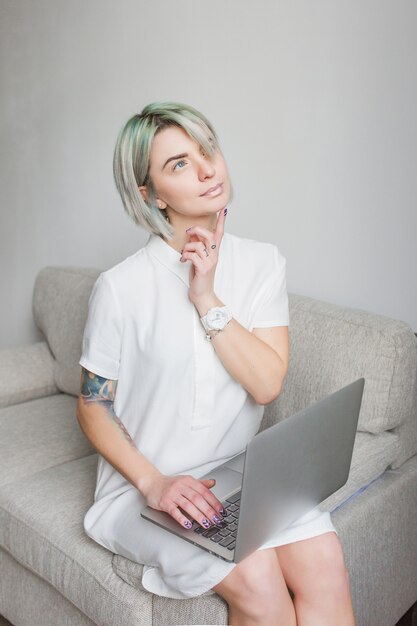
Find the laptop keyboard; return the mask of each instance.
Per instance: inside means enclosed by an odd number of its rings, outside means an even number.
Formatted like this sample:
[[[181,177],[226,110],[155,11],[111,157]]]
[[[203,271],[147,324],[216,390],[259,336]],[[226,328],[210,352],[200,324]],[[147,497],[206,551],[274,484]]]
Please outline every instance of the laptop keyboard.
[[[240,505],[241,491],[227,498],[222,504],[227,514],[223,519],[221,523],[217,525],[212,525],[210,528],[206,529],[201,526],[196,524],[193,528],[194,532],[202,536],[207,538],[221,546],[231,551],[233,551],[235,547],[237,532]]]

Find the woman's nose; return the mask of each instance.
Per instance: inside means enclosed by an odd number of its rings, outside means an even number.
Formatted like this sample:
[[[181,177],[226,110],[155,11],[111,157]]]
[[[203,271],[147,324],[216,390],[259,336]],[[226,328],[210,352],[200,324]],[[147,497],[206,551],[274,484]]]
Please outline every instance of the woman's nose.
[[[214,176],[216,172],[213,162],[206,156],[202,156],[199,163],[199,168],[198,172],[200,180],[205,180]]]

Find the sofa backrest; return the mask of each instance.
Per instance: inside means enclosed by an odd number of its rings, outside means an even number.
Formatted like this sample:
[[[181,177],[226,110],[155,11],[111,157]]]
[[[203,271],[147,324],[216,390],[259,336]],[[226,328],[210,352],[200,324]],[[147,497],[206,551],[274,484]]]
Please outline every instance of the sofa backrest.
[[[46,267],[40,271],[35,282],[33,297],[33,312],[35,321],[38,327],[44,334],[55,361],[54,366],[54,374],[56,386],[63,392],[78,396],[80,388],[80,377],[81,369],[78,363],[81,355],[82,337],[88,311],[88,300],[93,286],[100,272],[96,269],[72,267]]]
[[[268,426],[297,412],[360,377],[366,378],[358,429],[366,432],[377,433],[397,427],[413,417],[417,420],[416,396],[417,392],[417,341],[410,327],[403,322],[363,311],[345,308],[298,295],[290,295],[290,362],[288,374],[280,397],[266,408],[263,427]]]
[[[366,382],[358,430],[376,433],[391,429],[401,424],[416,412],[417,376],[417,343],[413,332],[405,323],[371,313],[345,308],[297,295],[290,295],[290,338],[291,350],[289,371],[280,397],[266,408],[262,427],[266,427],[293,414],[363,375]],[[78,362],[81,353],[82,337],[88,309],[88,298],[100,270],[71,267],[47,267],[40,272],[35,283],[33,305],[35,321],[45,336],[55,360],[54,376],[57,387],[63,392],[79,395],[80,369]]]

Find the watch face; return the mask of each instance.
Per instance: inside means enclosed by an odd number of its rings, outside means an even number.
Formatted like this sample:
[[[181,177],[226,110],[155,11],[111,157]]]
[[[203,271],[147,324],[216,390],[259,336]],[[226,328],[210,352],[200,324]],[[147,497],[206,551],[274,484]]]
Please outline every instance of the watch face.
[[[223,310],[219,308],[215,308],[210,310],[207,314],[207,323],[211,329],[216,330],[223,329],[227,322],[227,313]]]

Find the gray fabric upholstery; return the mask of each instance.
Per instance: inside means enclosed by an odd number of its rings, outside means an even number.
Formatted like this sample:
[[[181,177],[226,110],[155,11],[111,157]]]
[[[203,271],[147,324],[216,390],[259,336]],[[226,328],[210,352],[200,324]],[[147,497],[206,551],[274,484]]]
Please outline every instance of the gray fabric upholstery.
[[[398,433],[399,437],[398,455],[396,459],[392,464],[392,468],[395,469],[401,467],[404,462],[417,453],[417,429],[416,425],[417,421],[417,414],[413,420],[410,420],[394,431]],[[415,406],[417,407],[417,402]]]
[[[90,444],[83,434],[76,420],[76,399],[65,394],[59,394],[46,398],[41,398],[2,409],[0,413],[0,485],[8,483],[24,477],[28,477],[38,471],[78,458],[91,454],[93,450]]]
[[[198,624],[201,625],[215,625],[228,624],[228,619],[227,606],[224,600],[217,595],[212,595],[208,596],[202,596],[188,600],[175,600],[157,596],[154,596],[153,609],[153,619],[152,626],[166,626]]]
[[[412,397],[412,411],[407,421],[402,425],[393,431],[398,434],[399,438],[398,455],[395,461],[392,465],[393,469],[400,467],[403,463],[417,453],[417,376],[415,380],[414,390],[410,390]]]
[[[165,626],[168,624],[193,624],[197,615],[199,624],[227,624],[227,605],[220,596],[214,595],[204,595],[197,598],[181,600],[168,599],[164,597],[153,596],[153,626]],[[147,594],[141,584],[141,579],[143,566],[119,555],[114,555],[112,561],[113,569],[117,575],[130,585]]]
[[[377,435],[368,433],[358,432],[355,441],[349,478],[345,486],[344,486],[321,503],[320,508],[331,512],[354,494],[361,488],[368,485],[372,481],[383,473],[397,457],[398,453],[398,436],[390,432],[381,433]]]
[[[357,497],[347,502],[331,516],[339,533],[350,575],[350,583],[354,607],[357,618],[357,626],[394,626],[401,617],[417,600],[417,524],[416,520],[417,502],[417,455],[410,459],[398,470],[389,470]]]
[[[288,376],[279,399],[267,407],[264,423],[265,426],[295,413],[360,377],[364,375],[366,382],[358,430],[376,433],[391,429],[403,423],[412,410],[412,396],[409,391],[414,387],[417,371],[417,343],[411,329],[405,323],[365,312],[340,307],[301,296],[290,295],[290,325],[291,355]]]
[[[112,567],[115,573],[130,586],[135,587],[144,591],[145,590],[141,583],[141,581],[143,570],[143,565],[130,560],[118,554],[114,554],[112,558]]]
[[[94,283],[99,273],[97,269],[62,267],[60,268],[44,268],[38,275],[35,283],[33,301],[34,318],[39,328],[45,335],[55,360],[54,370],[55,382],[57,386],[61,391],[77,396],[79,392],[80,382],[80,367],[78,363],[81,353],[82,336],[88,310],[88,299]]]
[[[53,371],[54,361],[46,342],[39,342],[32,345],[10,349],[0,350],[0,407],[3,407],[54,394],[59,392],[55,384]]]
[[[93,498],[97,456],[91,455],[84,458],[62,464],[0,488],[0,545],[20,563],[46,581],[61,593],[94,622],[103,626],[147,626],[151,625],[152,595],[148,593],[139,593],[123,581],[112,570],[112,554],[85,536],[82,524],[83,517]]]
[[[95,626],[95,623],[88,618],[70,602],[40,577],[23,567],[6,552],[0,549],[0,571],[7,572],[7,576],[2,576],[0,588],[0,604],[2,612],[7,619],[15,626]],[[0,618],[0,626],[2,622]]]

